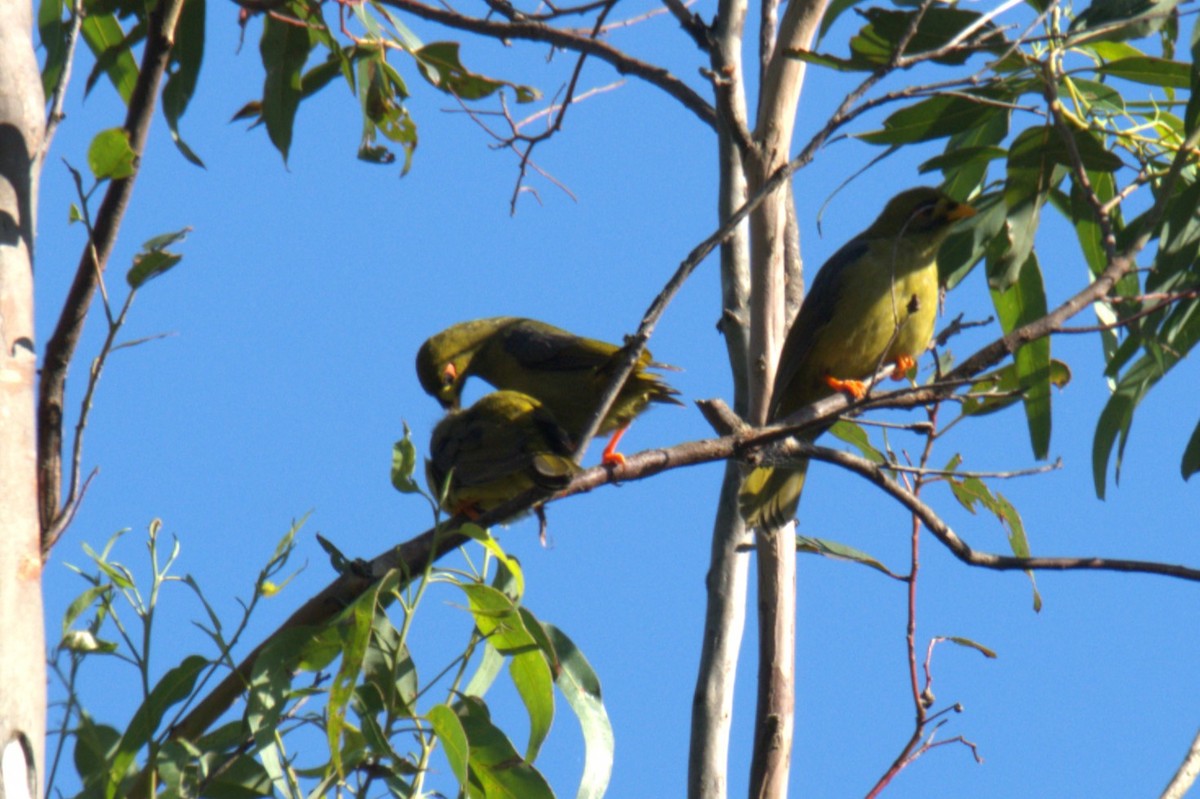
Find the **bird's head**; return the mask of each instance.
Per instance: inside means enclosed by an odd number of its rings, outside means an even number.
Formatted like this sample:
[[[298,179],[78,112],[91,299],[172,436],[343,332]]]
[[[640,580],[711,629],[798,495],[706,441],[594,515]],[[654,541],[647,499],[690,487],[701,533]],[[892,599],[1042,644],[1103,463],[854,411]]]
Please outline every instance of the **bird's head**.
[[[469,362],[469,355],[457,359],[445,357],[438,347],[434,337],[424,343],[418,352],[416,364],[419,381],[425,392],[435,398],[445,409],[458,409],[465,368],[460,362]]]
[[[460,405],[462,390],[469,373],[473,359],[490,336],[513,320],[508,317],[496,317],[459,323],[429,338],[419,349],[416,360],[416,369],[420,383],[425,392],[435,398],[445,409],[457,409]]]
[[[933,236],[940,239],[947,235],[951,226],[957,221],[975,215],[976,210],[968,204],[957,202],[939,190],[931,187],[917,187],[900,193],[891,199],[877,219],[866,232],[867,237],[878,238],[901,236]]]

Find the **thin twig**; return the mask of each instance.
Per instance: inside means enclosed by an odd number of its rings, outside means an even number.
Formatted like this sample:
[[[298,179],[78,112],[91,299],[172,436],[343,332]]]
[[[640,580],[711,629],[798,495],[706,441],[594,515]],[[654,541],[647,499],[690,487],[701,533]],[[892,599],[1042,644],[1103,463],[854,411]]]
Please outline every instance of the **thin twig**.
[[[58,126],[65,117],[63,110],[66,94],[73,68],[73,63],[84,14],[83,0],[75,0],[72,6],[70,26],[64,41],[66,53],[60,74],[53,90],[44,133],[37,160],[43,163],[49,151]],[[35,167],[36,172],[40,172],[40,167]]]
[[[41,371],[37,412],[39,513],[44,538],[61,519],[63,407],[67,374],[93,298],[110,256],[134,186],[153,115],[158,89],[166,68],[183,0],[161,0],[151,12],[138,76],[129,100],[124,129],[129,134],[129,145],[136,157],[134,171],[130,176],[111,181],[97,213],[95,226],[75,271],[75,276],[54,330],[47,343]]]

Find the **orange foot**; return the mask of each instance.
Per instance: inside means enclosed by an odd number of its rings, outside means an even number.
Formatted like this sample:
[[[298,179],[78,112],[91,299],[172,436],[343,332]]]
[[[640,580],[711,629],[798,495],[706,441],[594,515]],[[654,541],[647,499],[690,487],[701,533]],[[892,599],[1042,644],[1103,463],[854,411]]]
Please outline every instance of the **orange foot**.
[[[842,380],[832,376],[824,376],[825,383],[834,391],[848,393],[854,400],[861,400],[866,394],[866,387],[864,382],[860,380]]]
[[[476,521],[481,517],[482,513],[477,503],[471,502],[459,502],[454,509],[454,515],[461,515],[472,521]]]
[[[602,463],[609,466],[626,465],[626,459],[624,455],[616,451],[619,442],[628,428],[626,426],[615,431],[605,448],[602,454]]]
[[[908,371],[916,365],[916,361],[912,356],[906,355],[900,355],[895,359],[893,371],[891,375],[892,379],[897,381],[905,379]]]

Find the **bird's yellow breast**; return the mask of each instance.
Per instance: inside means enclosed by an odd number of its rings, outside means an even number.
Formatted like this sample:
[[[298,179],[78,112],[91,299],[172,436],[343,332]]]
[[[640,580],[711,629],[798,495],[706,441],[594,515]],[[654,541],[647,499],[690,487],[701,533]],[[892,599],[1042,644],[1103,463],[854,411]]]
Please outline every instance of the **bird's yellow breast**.
[[[829,392],[821,379],[827,375],[843,379],[858,379],[868,376],[881,366],[903,355],[918,357],[930,343],[935,323],[938,291],[937,282],[936,249],[909,247],[902,238],[871,242],[868,253],[846,268],[835,303],[837,310],[827,324],[818,331],[804,368],[803,382],[812,387],[807,402]],[[912,264],[908,270],[896,271],[893,264]]]

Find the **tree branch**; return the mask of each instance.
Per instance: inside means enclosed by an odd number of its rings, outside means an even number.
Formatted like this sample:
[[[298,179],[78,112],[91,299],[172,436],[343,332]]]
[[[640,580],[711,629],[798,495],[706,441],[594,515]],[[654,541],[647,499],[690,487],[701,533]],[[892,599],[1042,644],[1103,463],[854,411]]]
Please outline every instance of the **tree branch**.
[[[134,186],[152,119],[158,88],[167,65],[183,0],[160,0],[150,15],[139,75],[131,95],[124,125],[134,157],[134,174],[110,183],[96,216],[94,231],[85,247],[55,329],[47,344],[42,366],[38,404],[38,483],[40,514],[43,540],[51,540],[65,513],[61,507],[63,406],[66,377],[94,295],[114,246]]]
[[[518,39],[548,43],[556,47],[589,55],[609,64],[622,74],[634,75],[659,88],[678,101],[710,127],[715,126],[715,113],[712,107],[689,86],[664,68],[632,57],[606,42],[587,35],[566,31],[538,22],[526,20],[499,21],[472,17],[412,0],[382,0],[383,4],[444,25],[498,39]]]

